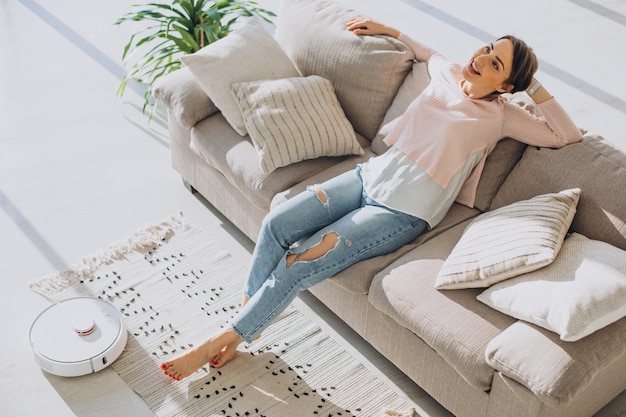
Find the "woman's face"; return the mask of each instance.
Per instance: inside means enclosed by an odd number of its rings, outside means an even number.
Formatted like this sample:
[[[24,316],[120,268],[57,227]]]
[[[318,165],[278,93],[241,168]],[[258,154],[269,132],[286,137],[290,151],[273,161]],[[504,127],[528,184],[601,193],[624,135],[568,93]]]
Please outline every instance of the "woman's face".
[[[467,65],[463,68],[462,73],[464,79],[470,82],[473,86],[487,91],[487,93],[495,91],[505,92],[510,90],[513,86],[505,85],[505,81],[510,77],[513,58],[513,43],[507,39],[501,39],[494,43],[485,46],[476,51]]]

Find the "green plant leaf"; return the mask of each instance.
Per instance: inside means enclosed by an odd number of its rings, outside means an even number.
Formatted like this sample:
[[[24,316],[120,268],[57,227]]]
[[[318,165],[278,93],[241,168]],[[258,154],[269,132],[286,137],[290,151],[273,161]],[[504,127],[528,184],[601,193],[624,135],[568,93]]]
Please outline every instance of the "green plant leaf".
[[[157,79],[181,68],[180,57],[186,54],[194,53],[202,47],[227,36],[239,18],[255,15],[270,23],[276,15],[272,12],[258,7],[258,2],[252,1],[220,0],[171,0],[171,3],[155,2],[144,4],[132,4],[131,10],[115,20],[114,24],[119,25],[129,22],[140,23],[144,26],[131,35],[122,52],[122,62],[127,69],[117,90],[117,95],[122,96],[125,92],[129,81],[134,80],[144,84],[148,87],[144,95],[144,107],[153,105],[154,101],[150,88]]]

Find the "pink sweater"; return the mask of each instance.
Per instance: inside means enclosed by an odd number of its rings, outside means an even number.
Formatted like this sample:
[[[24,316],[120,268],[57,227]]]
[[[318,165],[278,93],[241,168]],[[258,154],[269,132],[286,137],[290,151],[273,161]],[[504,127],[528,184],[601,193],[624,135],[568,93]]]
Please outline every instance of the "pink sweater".
[[[538,105],[544,117],[538,118],[502,97],[491,99],[469,99],[460,88],[462,66],[450,62],[442,56],[402,33],[399,38],[411,48],[419,61],[427,61],[431,82],[424,92],[413,101],[397,125],[385,139],[386,144],[395,146],[412,159],[440,186],[445,189],[451,179],[464,165],[470,155],[483,149],[484,155],[465,182],[456,201],[473,208],[478,183],[487,157],[502,138],[510,137],[531,145],[557,148],[570,143],[579,142],[582,138],[580,131],[554,98]]]

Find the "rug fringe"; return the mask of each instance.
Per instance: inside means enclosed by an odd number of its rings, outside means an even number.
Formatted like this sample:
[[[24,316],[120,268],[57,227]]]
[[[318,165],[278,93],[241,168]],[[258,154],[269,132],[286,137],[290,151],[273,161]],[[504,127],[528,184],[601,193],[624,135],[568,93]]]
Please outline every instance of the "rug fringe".
[[[115,260],[120,259],[132,251],[143,252],[150,250],[158,243],[169,239],[176,231],[188,229],[190,225],[184,219],[181,210],[154,224],[149,224],[137,230],[123,240],[112,245],[107,249],[85,258],[77,264],[62,272],[54,273],[29,283],[29,288],[34,292],[47,298],[66,289],[81,279],[88,277],[96,270],[103,265],[111,263]]]

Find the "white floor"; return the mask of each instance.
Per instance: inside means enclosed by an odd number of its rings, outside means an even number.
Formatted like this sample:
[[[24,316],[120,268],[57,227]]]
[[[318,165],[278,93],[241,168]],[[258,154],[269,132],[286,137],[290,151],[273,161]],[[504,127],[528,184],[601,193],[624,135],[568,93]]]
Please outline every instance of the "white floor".
[[[4,265],[0,284],[4,299],[0,309],[4,327],[0,355],[4,362],[0,376],[0,416],[152,416],[142,401],[110,369],[87,377],[68,379],[45,374],[35,365],[28,342],[28,330],[36,315],[49,304],[28,290],[28,282],[63,268],[126,236],[130,231],[181,210],[187,219],[210,233],[247,264],[252,244],[203,201],[187,192],[177,174],[170,168],[167,131],[161,113],[149,125],[140,110],[142,98],[132,90],[122,99],[114,97],[121,73],[120,59],[122,48],[133,28],[112,26],[112,22],[130,8],[131,0],[0,0],[0,223],[0,262]],[[462,63],[479,45],[505,33],[516,34],[530,42],[542,61],[539,77],[578,123],[626,150],[626,86],[623,76],[626,59],[626,0],[530,0],[523,2],[507,0],[426,0],[343,0],[361,12],[394,25]],[[391,377],[418,406],[423,416],[450,416],[419,389],[406,382],[308,296],[300,306],[329,323],[328,331],[334,332],[383,375]],[[613,417],[626,415],[626,394],[620,396],[596,416]],[[260,4],[277,11],[278,0],[264,0]]]

